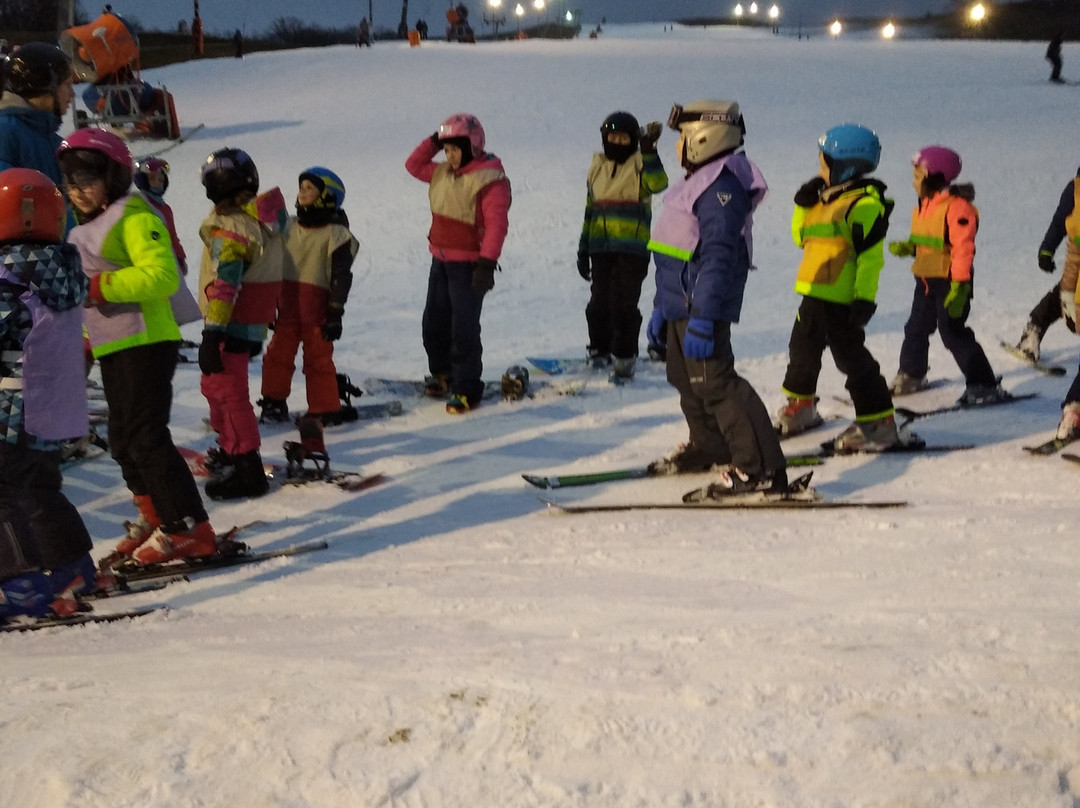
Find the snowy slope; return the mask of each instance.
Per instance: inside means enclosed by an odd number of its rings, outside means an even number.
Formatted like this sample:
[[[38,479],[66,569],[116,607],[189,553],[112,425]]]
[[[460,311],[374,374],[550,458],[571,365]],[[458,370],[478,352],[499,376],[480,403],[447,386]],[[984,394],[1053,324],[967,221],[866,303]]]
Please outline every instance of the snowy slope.
[[[685,439],[679,407],[659,368],[647,366],[629,388],[592,381],[581,395],[482,407],[469,417],[448,419],[439,406],[411,401],[406,416],[329,432],[335,465],[389,473],[391,482],[358,496],[312,486],[210,508],[216,527],[266,519],[249,540],[264,548],[325,536],[329,551],[212,575],[122,603],[168,603],[170,612],[131,623],[0,637],[0,791],[7,806],[258,806],[318,808],[345,806],[887,806],[1075,808],[1080,799],[1080,634],[1077,627],[1076,474],[1058,458],[1029,459],[1020,447],[1050,436],[1076,359],[1076,339],[1059,327],[1045,341],[1047,357],[1071,367],[1064,381],[1031,373],[996,348],[997,337],[1016,338],[1029,309],[1053,281],[1035,268],[1034,253],[1061,189],[1075,169],[1075,88],[1049,86],[1040,47],[1018,43],[794,41],[748,31],[664,31],[661,25],[609,27],[601,40],[315,50],[179,65],[150,74],[175,93],[182,121],[207,127],[173,152],[170,197],[187,251],[197,256],[197,226],[208,207],[197,181],[198,164],[214,148],[239,145],[254,156],[266,187],[279,183],[290,198],[300,169],[322,163],[344,176],[349,214],[362,244],[338,365],[352,377],[421,375],[426,368],[418,329],[426,276],[427,190],[402,169],[407,152],[451,112],[475,111],[514,184],[511,232],[483,319],[488,377],[533,354],[580,355],[588,290],[573,268],[587,166],[605,114],[626,107],[642,120],[665,119],[671,103],[710,97],[739,99],[748,122],[748,149],[774,188],[756,220],[757,266],[734,342],[741,368],[772,409],[780,405],[797,256],[788,232],[792,191],[816,170],[816,137],[830,125],[854,119],[877,129],[885,146],[880,174],[897,200],[892,236],[904,236],[913,199],[909,155],[935,141],[960,150],[982,214],[974,327],[1007,388],[1040,396],[1010,407],[920,421],[918,431],[933,442],[976,443],[975,450],[943,456],[834,459],[814,472],[819,490],[832,498],[909,500],[908,509],[890,512],[546,514],[519,473],[643,464]],[[132,511],[115,465],[105,458],[73,469],[66,483],[104,554]],[[888,376],[893,374],[913,284],[906,264],[889,258],[869,341]],[[197,369],[178,369],[173,429],[178,442],[205,448]],[[673,497],[703,480],[628,483],[563,496]],[[951,358],[934,342],[931,375],[954,383],[911,400],[915,408],[950,402],[963,387]],[[840,378],[827,360],[820,389],[823,411],[849,417]],[[264,454],[277,459],[288,430],[265,428]],[[673,135],[666,131],[659,148],[674,176]],[[806,451],[822,437],[806,435],[785,448]],[[302,376],[289,403],[303,409]]]

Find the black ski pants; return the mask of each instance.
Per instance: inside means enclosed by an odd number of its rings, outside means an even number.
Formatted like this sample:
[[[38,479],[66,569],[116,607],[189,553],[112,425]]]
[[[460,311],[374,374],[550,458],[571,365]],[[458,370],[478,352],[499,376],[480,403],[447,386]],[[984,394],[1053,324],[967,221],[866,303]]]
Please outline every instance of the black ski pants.
[[[951,282],[945,278],[916,278],[911,312],[904,329],[905,335],[900,354],[899,369],[914,378],[924,378],[928,370],[929,337],[936,329],[940,333],[944,346],[952,354],[968,385],[992,386],[998,384],[993,370],[973,331],[966,324],[970,311],[970,297],[959,318],[951,318],[943,305]]]
[[[422,319],[423,344],[428,358],[429,371],[433,374],[448,374],[450,379],[450,393],[465,396],[471,405],[476,405],[481,399],[484,389],[482,378],[482,348],[480,320],[485,293],[474,289],[472,283],[473,262],[445,262],[433,257],[429,275],[426,301]]]
[[[126,349],[99,358],[102,381],[109,410],[108,437],[111,454],[118,463],[128,488],[134,496],[148,495],[164,525],[168,525],[189,517],[197,523],[208,519],[199,490],[187,464],[174,445],[169,427],[173,394],[172,381],[178,358],[178,342],[160,342]]]
[[[680,404],[688,425],[691,445],[700,450],[715,464],[731,463],[750,475],[770,474],[786,468],[786,461],[767,410],[753,387],[736,373],[730,339],[730,324],[723,321],[714,322],[714,353],[703,361],[683,355],[682,346],[688,323],[685,319],[668,323],[667,379],[680,394]]]
[[[785,393],[808,398],[815,395],[826,347],[830,350],[837,368],[846,378],[845,386],[851,398],[857,417],[870,417],[891,412],[893,405],[888,385],[882,376],[879,365],[865,345],[865,329],[851,324],[851,306],[804,296],[793,325],[789,341],[789,361],[783,384]]]
[[[59,452],[38,451],[12,444],[0,443],[0,581],[37,569],[57,569],[73,562],[92,549],[92,541],[79,513],[63,493]]]
[[[1029,321],[1036,325],[1041,334],[1045,334],[1049,327],[1062,318],[1060,295],[1060,284],[1056,283],[1040,300],[1031,311],[1029,315]]]
[[[591,296],[586,308],[590,354],[620,358],[632,358],[638,356],[638,343],[642,318],[638,306],[643,283],[648,274],[650,256],[627,253],[596,253],[591,255]]]

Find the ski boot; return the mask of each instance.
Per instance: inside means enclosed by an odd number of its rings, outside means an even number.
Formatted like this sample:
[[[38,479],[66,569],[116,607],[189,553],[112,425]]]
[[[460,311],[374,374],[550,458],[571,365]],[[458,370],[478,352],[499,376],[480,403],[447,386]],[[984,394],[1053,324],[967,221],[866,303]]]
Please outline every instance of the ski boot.
[[[788,437],[808,431],[822,424],[823,419],[816,409],[817,397],[800,397],[788,396],[788,402],[778,412],[777,421],[773,424],[777,434],[782,437]]]
[[[1029,321],[1026,325],[1021,337],[1016,346],[1017,351],[1021,354],[1029,361],[1033,363],[1039,363],[1041,352],[1041,342],[1043,335],[1043,331],[1034,323]]]
[[[900,397],[912,394],[921,390],[927,387],[928,383],[925,377],[914,377],[903,371],[898,371],[890,385],[890,393],[895,397]]]
[[[871,452],[885,451],[901,442],[893,414],[879,418],[865,421],[857,421],[845,429],[833,442],[835,450],[838,454],[848,454],[862,451]]]
[[[262,408],[259,420],[261,424],[284,423],[288,423],[289,419],[289,415],[287,403],[283,400],[273,399],[265,397],[256,402]]]
[[[263,496],[269,491],[269,485],[261,456],[257,449],[243,454],[233,455],[234,464],[220,475],[213,478],[206,483],[205,494],[212,499],[227,500]]]
[[[662,458],[648,464],[647,468],[650,476],[662,476],[709,471],[714,465],[714,459],[707,456],[690,442],[679,446],[674,451]]]
[[[1009,398],[1009,393],[1002,388],[999,379],[992,384],[968,384],[964,393],[957,402],[962,406],[974,406],[997,403]]]
[[[449,374],[443,373],[436,373],[425,377],[423,391],[425,396],[432,398],[445,398],[449,391]]]
[[[197,558],[214,555],[218,550],[215,534],[208,520],[196,523],[190,516],[172,524],[159,526],[147,541],[136,550],[132,557],[133,561],[140,565],[159,564],[178,559]]]
[[[612,358],[612,364],[611,381],[617,384],[626,382],[633,379],[636,366],[636,357],[620,358]]]
[[[1055,436],[1057,440],[1067,441],[1071,442],[1080,439],[1080,402],[1067,402],[1062,409],[1062,417]]]

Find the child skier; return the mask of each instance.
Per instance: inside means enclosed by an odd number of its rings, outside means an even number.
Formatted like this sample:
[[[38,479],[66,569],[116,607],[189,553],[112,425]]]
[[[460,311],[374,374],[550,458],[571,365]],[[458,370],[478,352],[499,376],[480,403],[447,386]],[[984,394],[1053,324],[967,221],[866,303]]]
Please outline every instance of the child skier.
[[[651,219],[651,196],[668,188],[668,178],[655,148],[662,126],[654,121],[643,132],[630,112],[614,112],[606,118],[601,127],[603,152],[594,154],[587,178],[587,195],[583,227],[578,247],[577,266],[582,279],[591,282],[591,296],[585,312],[589,335],[588,355],[593,362],[611,363],[614,377],[631,378],[634,374],[642,318],[638,306],[642,285],[648,273],[649,255],[647,248]]]
[[[180,274],[162,220],[139,193],[130,193],[134,165],[126,145],[116,135],[93,127],[76,130],[61,145],[57,153],[70,200],[80,224],[69,233],[69,240],[78,247],[91,286],[84,318],[94,357],[99,363],[109,414],[109,447],[135,500],[140,515],[117,546],[118,556],[130,556],[139,564],[159,563],[177,558],[208,556],[217,551],[216,540],[189,467],[173,444],[169,428],[173,379],[181,337],[168,300],[179,288]]]
[[[284,249],[279,231],[286,221],[283,198],[277,187],[258,197],[259,177],[255,163],[243,149],[227,148],[213,152],[203,164],[201,176],[207,197],[215,206],[199,228],[203,245],[199,285],[204,325],[198,360],[202,372],[201,389],[210,407],[210,424],[217,434],[219,464],[225,470],[205,484],[206,495],[217,500],[262,496],[269,490],[260,452],[261,441],[249,391],[248,362],[260,352],[280,296]]]
[[[846,124],[829,129],[819,140],[819,173],[797,190],[792,221],[792,237],[803,252],[794,289],[803,296],[789,339],[789,361],[782,388],[789,401],[779,412],[776,428],[781,435],[795,435],[822,423],[816,409],[816,391],[824,349],[829,347],[838,369],[846,376],[846,385],[856,412],[856,421],[834,440],[837,452],[882,451],[898,442],[893,404],[879,366],[865,345],[865,327],[876,310],[877,281],[884,264],[882,247],[893,202],[884,198],[885,184],[867,175],[877,167],[881,149],[877,134],[862,125]]]
[[[88,426],[81,353],[82,337],[82,306],[90,287],[75,247],[62,243],[68,210],[62,194],[48,177],[33,169],[14,168],[0,172],[0,528],[0,620],[15,615],[69,614],[78,608],[77,595],[91,591],[95,585],[95,568],[89,552],[93,544],[79,513],[61,491],[60,447],[65,439],[86,434]]]
[[[970,311],[978,212],[973,204],[974,190],[971,184],[952,184],[961,171],[961,157],[954,151],[942,146],[929,146],[922,149],[912,158],[913,184],[919,198],[912,214],[911,234],[906,241],[889,243],[890,253],[902,257],[914,256],[912,271],[916,280],[911,312],[905,327],[898,372],[892,384],[894,395],[909,394],[925,386],[928,367],[929,336],[937,329],[945,346],[952,354],[965,378],[966,388],[960,402],[966,405],[989,403],[1007,397],[974,334],[966,324]]]
[[[168,186],[169,163],[158,157],[150,157],[135,164],[134,183],[162,218],[169,232],[172,247],[181,275],[180,287],[171,300],[175,318],[178,325],[182,326],[202,319],[198,305],[187,286],[185,279],[188,273],[186,255],[176,231],[174,214],[170,206],[163,199]]]
[[[508,229],[508,212],[511,202],[511,187],[498,157],[485,152],[485,133],[477,117],[469,114],[455,114],[446,119],[433,134],[423,140],[411,153],[404,164],[408,173],[428,184],[432,219],[428,245],[432,256],[422,328],[430,372],[424,392],[436,398],[451,394],[445,410],[451,414],[463,414],[479,405],[483,393],[480,319],[484,297],[494,286],[494,274]],[[433,158],[442,150],[446,161],[436,163]]]
[[[745,285],[752,262],[752,214],[768,192],[762,173],[741,150],[746,128],[737,102],[705,100],[673,108],[668,124],[681,134],[675,148],[687,176],[672,185],[648,246],[655,256],[657,293],[649,326],[650,342],[667,344],[667,379],[680,393],[680,402],[689,430],[689,443],[651,467],[656,474],[703,470],[718,464],[716,483],[709,488],[714,495],[787,488],[786,462],[764,405],[753,387],[736,373],[730,339],[731,325],[739,320]]]
[[[1032,363],[1037,363],[1040,358],[1042,339],[1049,327],[1062,317],[1063,310],[1068,309],[1072,291],[1076,288],[1077,276],[1080,272],[1080,252],[1077,248],[1080,238],[1080,222],[1076,213],[1076,201],[1080,193],[1080,168],[1077,175],[1068,182],[1062,192],[1057,206],[1039,248],[1037,264],[1042,271],[1052,274],[1056,272],[1054,254],[1061,243],[1068,235],[1065,269],[1061,281],[1054,284],[1030,312],[1028,321],[1015,349]]]
[[[285,235],[286,259],[283,270],[283,283],[274,330],[263,360],[261,422],[283,422],[288,420],[287,399],[290,391],[297,350],[303,345],[303,372],[305,376],[308,408],[307,417],[317,418],[324,425],[336,425],[357,415],[342,408],[333,356],[333,343],[342,336],[342,318],[352,282],[351,269],[359,244],[342,221],[345,186],[337,175],[324,167],[311,167],[300,173],[295,217],[290,218]]]

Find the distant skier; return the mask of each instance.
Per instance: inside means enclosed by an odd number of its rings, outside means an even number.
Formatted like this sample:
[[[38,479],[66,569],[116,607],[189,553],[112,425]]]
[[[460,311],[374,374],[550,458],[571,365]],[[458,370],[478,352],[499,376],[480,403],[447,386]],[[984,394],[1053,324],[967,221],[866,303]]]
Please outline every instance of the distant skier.
[[[890,392],[876,360],[865,345],[865,328],[875,312],[879,275],[884,265],[883,244],[893,203],[884,197],[886,185],[869,174],[877,167],[882,146],[875,132],[855,123],[830,128],[818,141],[818,174],[796,191],[791,234],[802,252],[794,289],[802,298],[789,340],[789,359],[782,389],[789,402],[779,411],[776,429],[783,435],[795,435],[822,423],[816,408],[816,393],[824,351],[827,346],[851,396],[857,418],[833,441],[837,452],[886,449],[899,442]]]
[[[408,173],[431,186],[428,193],[432,217],[427,246],[432,255],[422,327],[430,374],[424,393],[436,398],[451,394],[445,410],[451,414],[463,414],[478,406],[484,391],[480,318],[485,296],[494,286],[494,275],[508,229],[508,213],[511,202],[511,187],[499,158],[485,151],[485,131],[474,115],[461,113],[450,116],[412,151],[404,164]],[[442,150],[446,161],[436,163],[434,157]]]
[[[677,389],[689,432],[689,443],[650,467],[656,474],[706,470],[715,465],[717,477],[711,489],[715,494],[787,488],[786,461],[765,407],[754,388],[736,372],[730,337],[731,325],[739,321],[746,281],[752,262],[752,214],[768,193],[763,175],[741,149],[746,129],[737,102],[705,100],[673,108],[667,123],[680,134],[675,151],[687,174],[670,187],[648,245],[654,256],[656,284],[655,307],[648,326],[650,343],[667,343],[667,379]]]
[[[655,147],[661,132],[661,124],[653,121],[643,132],[632,114],[620,111],[610,114],[600,127],[603,151],[594,155],[588,173],[584,221],[578,247],[577,266],[581,278],[591,282],[591,293],[586,312],[589,336],[588,355],[592,361],[612,366],[613,375],[622,378],[633,378],[642,319],[638,306],[642,285],[648,274],[650,255],[647,248],[651,221],[651,196],[668,188],[668,178]]]
[[[1065,83],[1061,77],[1062,63],[1062,53],[1063,33],[1059,32],[1053,37],[1048,46],[1045,57],[1051,64],[1052,68],[1050,81],[1056,83]]]
[[[912,158],[913,183],[918,195],[911,222],[911,234],[906,241],[889,243],[890,253],[900,257],[914,257],[912,272],[915,277],[915,287],[910,316],[905,326],[899,361],[899,371],[892,385],[893,394],[905,394],[922,388],[928,368],[928,338],[936,329],[965,377],[966,388],[960,402],[971,405],[997,401],[1007,396],[967,321],[970,313],[974,274],[975,240],[979,222],[978,211],[973,204],[974,190],[972,184],[953,184],[962,169],[961,155],[944,146],[926,146]]]
[[[365,46],[371,47],[371,35],[370,26],[367,18],[365,15],[360,22],[357,31],[357,48]]]
[[[234,50],[234,57],[241,60],[244,56],[244,44],[242,32],[238,29],[236,29],[233,36]]]

